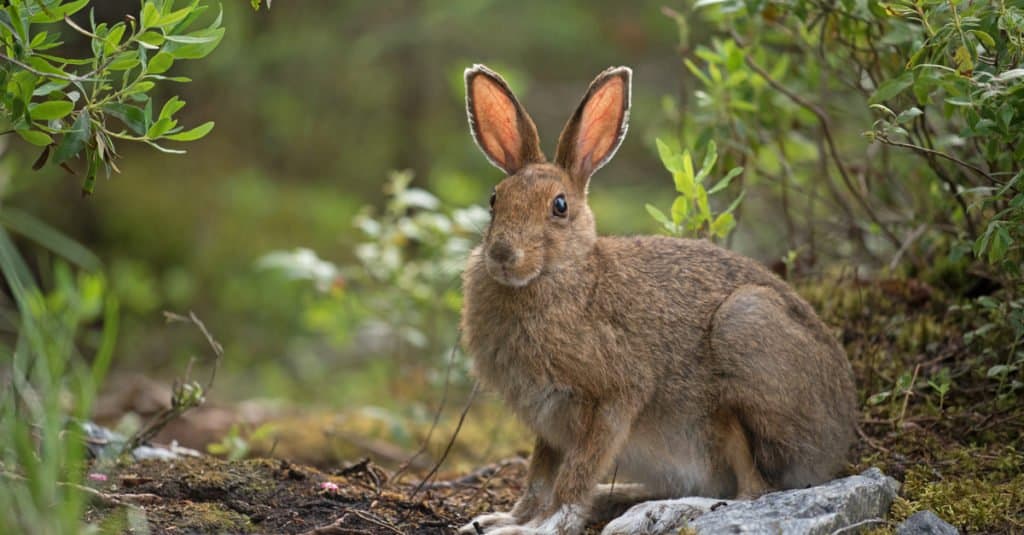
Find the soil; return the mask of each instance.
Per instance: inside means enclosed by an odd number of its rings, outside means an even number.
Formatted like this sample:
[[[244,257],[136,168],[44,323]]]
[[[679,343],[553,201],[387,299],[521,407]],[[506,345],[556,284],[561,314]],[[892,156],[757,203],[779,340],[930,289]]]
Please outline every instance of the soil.
[[[140,497],[137,504],[129,508],[101,503],[90,507],[86,521],[100,523],[104,531],[127,531],[132,525],[130,514],[143,515],[152,533],[452,533],[475,515],[485,511],[508,510],[519,495],[526,465],[524,459],[514,459],[485,467],[467,476],[453,480],[435,482],[416,492],[416,478],[407,477],[402,481],[392,480],[392,473],[366,460],[338,470],[326,471],[277,459],[252,459],[232,462],[205,456],[169,462],[147,461],[108,467],[107,481],[90,485],[101,492],[120,497],[121,501],[133,501],[132,496]]]

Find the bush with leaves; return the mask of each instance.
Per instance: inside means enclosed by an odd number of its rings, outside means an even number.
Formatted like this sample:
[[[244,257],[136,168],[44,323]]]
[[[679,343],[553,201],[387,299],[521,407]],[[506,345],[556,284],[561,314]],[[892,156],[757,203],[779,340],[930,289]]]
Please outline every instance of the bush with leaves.
[[[143,0],[138,15],[125,15],[125,20],[114,23],[96,22],[91,12],[85,21],[79,16],[89,5],[89,0],[12,0],[0,10],[0,50],[0,119],[6,132],[14,132],[24,140],[43,149],[34,167],[38,168],[49,162],[73,172],[74,166],[84,167],[83,195],[92,193],[97,173],[117,171],[118,141],[142,142],[164,152],[179,153],[185,152],[164,146],[165,142],[197,141],[213,130],[213,121],[186,130],[175,117],[186,103],[175,95],[158,106],[149,95],[159,82],[189,82],[189,78],[167,74],[177,61],[203,58],[215,49],[224,35],[220,15],[204,27],[196,27],[197,21],[209,6],[199,0],[180,3],[173,0]],[[59,48],[69,36],[88,39],[92,55],[81,59],[59,55]]]
[[[709,189],[704,186],[704,182],[712,172],[718,157],[715,141],[709,141],[701,167],[695,173],[692,156],[688,150],[680,152],[671,148],[663,140],[657,139],[657,146],[660,157],[667,170],[672,173],[673,181],[678,195],[671,206],[669,219],[661,210],[650,204],[645,205],[647,210],[671,235],[706,237],[713,239],[725,239],[735,227],[734,211],[742,200],[743,193],[736,197],[724,211],[714,214],[708,197],[726,189],[732,180],[743,171],[743,167],[735,167],[730,170]]]
[[[469,252],[476,242],[478,233],[488,222],[488,212],[480,206],[451,210],[445,209],[439,199],[426,190],[411,186],[412,173],[394,172],[385,186],[388,199],[382,212],[366,206],[355,219],[355,224],[365,238],[355,248],[358,265],[339,267],[304,249],[269,253],[260,262],[261,266],[278,270],[295,279],[309,280],[320,290],[319,297],[307,302],[304,316],[307,329],[335,341],[340,346],[351,344],[353,331],[360,331],[379,342],[368,348],[370,353],[384,353],[390,357],[412,356],[420,362],[425,354],[440,364],[456,339],[458,316],[461,307],[460,276]]]
[[[679,25],[685,64],[698,85],[693,94],[694,112],[683,122],[673,100],[667,103],[668,116],[679,118],[681,139],[696,139],[697,146],[715,138],[726,147],[725,157],[748,168],[739,181],[769,195],[774,206],[782,207],[786,240],[792,249],[803,244],[811,257],[853,258],[876,265],[908,264],[917,271],[946,256],[956,263],[971,257],[989,264],[988,274],[1008,286],[1019,284],[1024,215],[1021,181],[1024,157],[1024,8],[1013,2],[837,0],[832,1],[698,0],[691,14],[665,10]],[[690,50],[687,37],[692,18],[707,20],[722,33],[709,44]]]

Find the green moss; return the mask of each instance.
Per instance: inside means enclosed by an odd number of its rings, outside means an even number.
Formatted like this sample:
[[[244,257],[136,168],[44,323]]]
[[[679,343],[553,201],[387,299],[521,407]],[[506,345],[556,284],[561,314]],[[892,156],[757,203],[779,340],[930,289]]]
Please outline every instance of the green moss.
[[[241,533],[251,531],[252,525],[246,516],[225,508],[219,504],[210,502],[193,503],[183,509],[181,518],[174,523],[177,528],[187,532],[212,533]]]
[[[1024,519],[1020,514],[1019,507],[1024,501],[1024,475],[1020,475],[1008,481],[996,483],[973,477],[956,477],[938,480],[925,467],[916,467],[907,473],[904,492],[912,509],[917,510],[931,509],[941,517],[971,531],[990,532],[994,529],[1008,527],[1015,531],[1024,528]]]

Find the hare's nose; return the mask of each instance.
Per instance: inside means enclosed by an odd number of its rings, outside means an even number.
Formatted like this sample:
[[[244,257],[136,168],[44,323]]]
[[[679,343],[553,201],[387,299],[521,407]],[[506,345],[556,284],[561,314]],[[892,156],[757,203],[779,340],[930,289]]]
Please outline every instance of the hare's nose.
[[[499,241],[492,244],[489,249],[488,254],[492,260],[498,263],[505,264],[515,260],[517,256],[515,251],[511,246],[504,242]]]

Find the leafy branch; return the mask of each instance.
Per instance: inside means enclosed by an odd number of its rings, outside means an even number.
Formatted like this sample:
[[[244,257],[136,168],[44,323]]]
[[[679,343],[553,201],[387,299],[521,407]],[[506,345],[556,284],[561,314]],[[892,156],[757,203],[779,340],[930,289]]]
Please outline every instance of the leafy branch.
[[[176,117],[186,102],[173,95],[157,111],[151,93],[158,83],[192,81],[186,77],[166,75],[177,61],[204,58],[218,46],[223,36],[222,12],[204,27],[195,27],[209,7],[204,0],[191,0],[183,4],[175,0],[143,0],[139,13],[116,23],[97,22],[91,11],[84,27],[72,18],[88,6],[89,0],[12,0],[0,13],[0,123],[27,142],[43,149],[34,168],[40,168],[48,162],[74,172],[71,161],[81,159],[86,167],[82,190],[85,195],[92,193],[98,171],[117,172],[117,141],[141,142],[167,153],[184,153],[165,146],[164,142],[186,142],[201,139],[215,127],[212,121],[187,130]],[[54,54],[53,50],[62,47],[61,26],[88,38],[92,57],[74,58]]]

